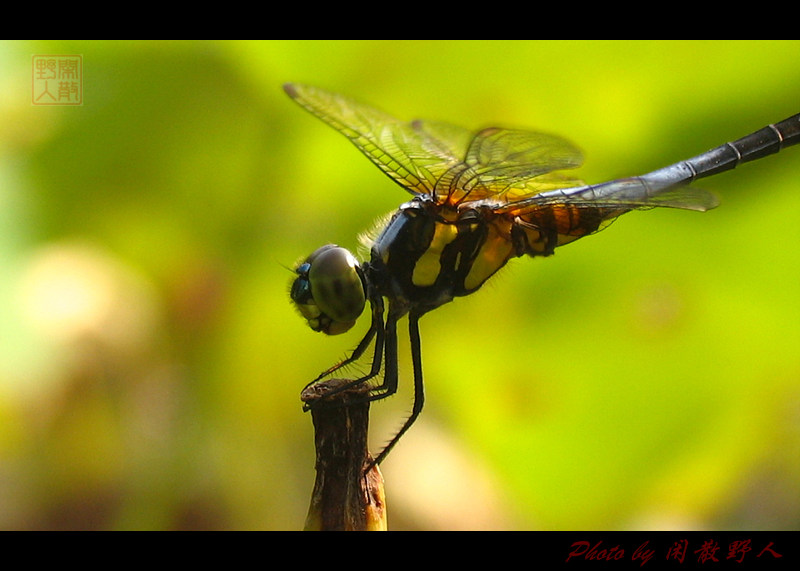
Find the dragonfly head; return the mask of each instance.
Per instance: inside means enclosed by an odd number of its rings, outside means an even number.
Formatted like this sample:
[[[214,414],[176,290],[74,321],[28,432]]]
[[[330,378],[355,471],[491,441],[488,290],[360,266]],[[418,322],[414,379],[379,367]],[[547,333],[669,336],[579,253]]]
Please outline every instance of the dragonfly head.
[[[316,250],[294,269],[297,275],[292,284],[290,294],[292,301],[314,331],[320,331],[330,335],[334,335],[346,332],[353,326],[365,307],[366,297],[363,275],[357,260],[349,251],[336,245],[328,244]]]

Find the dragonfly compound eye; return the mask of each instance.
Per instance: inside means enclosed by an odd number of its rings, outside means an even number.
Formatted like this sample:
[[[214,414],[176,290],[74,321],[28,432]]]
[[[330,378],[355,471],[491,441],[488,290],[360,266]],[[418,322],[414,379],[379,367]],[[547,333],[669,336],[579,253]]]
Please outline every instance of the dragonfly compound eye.
[[[312,253],[296,270],[298,276],[292,285],[291,297],[311,328],[332,335],[343,333],[351,328],[365,307],[365,291],[358,263],[354,256],[347,250],[334,245],[326,245]]]

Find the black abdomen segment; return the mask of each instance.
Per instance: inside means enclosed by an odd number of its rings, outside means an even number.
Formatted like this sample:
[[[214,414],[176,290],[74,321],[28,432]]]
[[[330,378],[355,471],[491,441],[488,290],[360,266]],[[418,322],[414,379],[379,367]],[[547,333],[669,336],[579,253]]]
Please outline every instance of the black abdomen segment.
[[[784,148],[800,142],[800,113],[775,124],[768,126],[735,141],[730,142],[697,156],[639,177],[649,185],[653,185],[660,188],[690,182],[697,179],[714,175],[735,168],[740,164],[754,160],[776,153]]]

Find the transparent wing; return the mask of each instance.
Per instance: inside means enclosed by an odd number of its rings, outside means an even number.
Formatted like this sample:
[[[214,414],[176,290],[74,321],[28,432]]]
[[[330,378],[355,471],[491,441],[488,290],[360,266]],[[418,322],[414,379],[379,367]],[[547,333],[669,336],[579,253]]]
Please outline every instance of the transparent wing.
[[[434,195],[439,203],[457,205],[468,201],[489,204],[497,212],[526,213],[545,206],[565,204],[580,208],[636,209],[659,206],[697,210],[707,210],[717,205],[717,199],[708,192],[686,186],[682,179],[678,184],[672,171],[665,177],[647,175],[590,186],[556,171],[578,167],[582,162],[581,152],[570,142],[557,136],[527,131],[497,128],[489,128],[475,133],[447,123],[419,121],[408,123],[350,98],[310,86],[287,84],[284,89],[299,104],[344,135],[386,174],[412,194]]]
[[[510,199],[498,197],[506,192],[515,199],[549,189],[580,185],[580,181],[550,174],[555,170],[578,167],[583,160],[580,151],[565,139],[541,133],[495,128],[485,129],[476,133],[447,123],[426,121],[403,122],[379,110],[338,94],[310,86],[287,84],[283,89],[300,105],[344,135],[387,175],[413,194],[428,194],[436,197],[439,203],[457,204],[467,199],[473,200],[496,197],[502,202]]]
[[[379,110],[338,94],[314,87],[287,83],[284,88],[288,95],[306,109],[344,135],[363,153],[386,174],[412,194],[432,194],[437,181],[447,172],[462,161],[470,138],[468,131],[457,127],[439,123],[405,123]]]
[[[688,186],[688,180],[677,183],[666,181],[660,182],[649,179],[646,176],[622,179],[596,185],[550,190],[519,200],[497,205],[493,208],[496,212],[522,214],[542,207],[562,204],[583,208],[641,209],[657,207],[666,207],[700,211],[706,211],[720,204],[716,196],[705,190]]]
[[[549,189],[581,185],[580,181],[552,171],[575,168],[582,164],[582,155],[579,149],[565,139],[548,134],[528,131],[497,128],[487,128],[474,135],[470,142],[462,165],[449,171],[437,182],[436,195],[454,204],[493,197],[500,201],[513,200]],[[510,192],[510,196],[501,196]]]

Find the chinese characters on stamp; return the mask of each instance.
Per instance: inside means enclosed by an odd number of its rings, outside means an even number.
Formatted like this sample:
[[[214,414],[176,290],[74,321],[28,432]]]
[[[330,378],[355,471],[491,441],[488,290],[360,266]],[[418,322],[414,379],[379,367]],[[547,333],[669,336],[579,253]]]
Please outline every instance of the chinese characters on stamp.
[[[32,105],[83,105],[83,66],[82,55],[34,55],[32,59]]]

